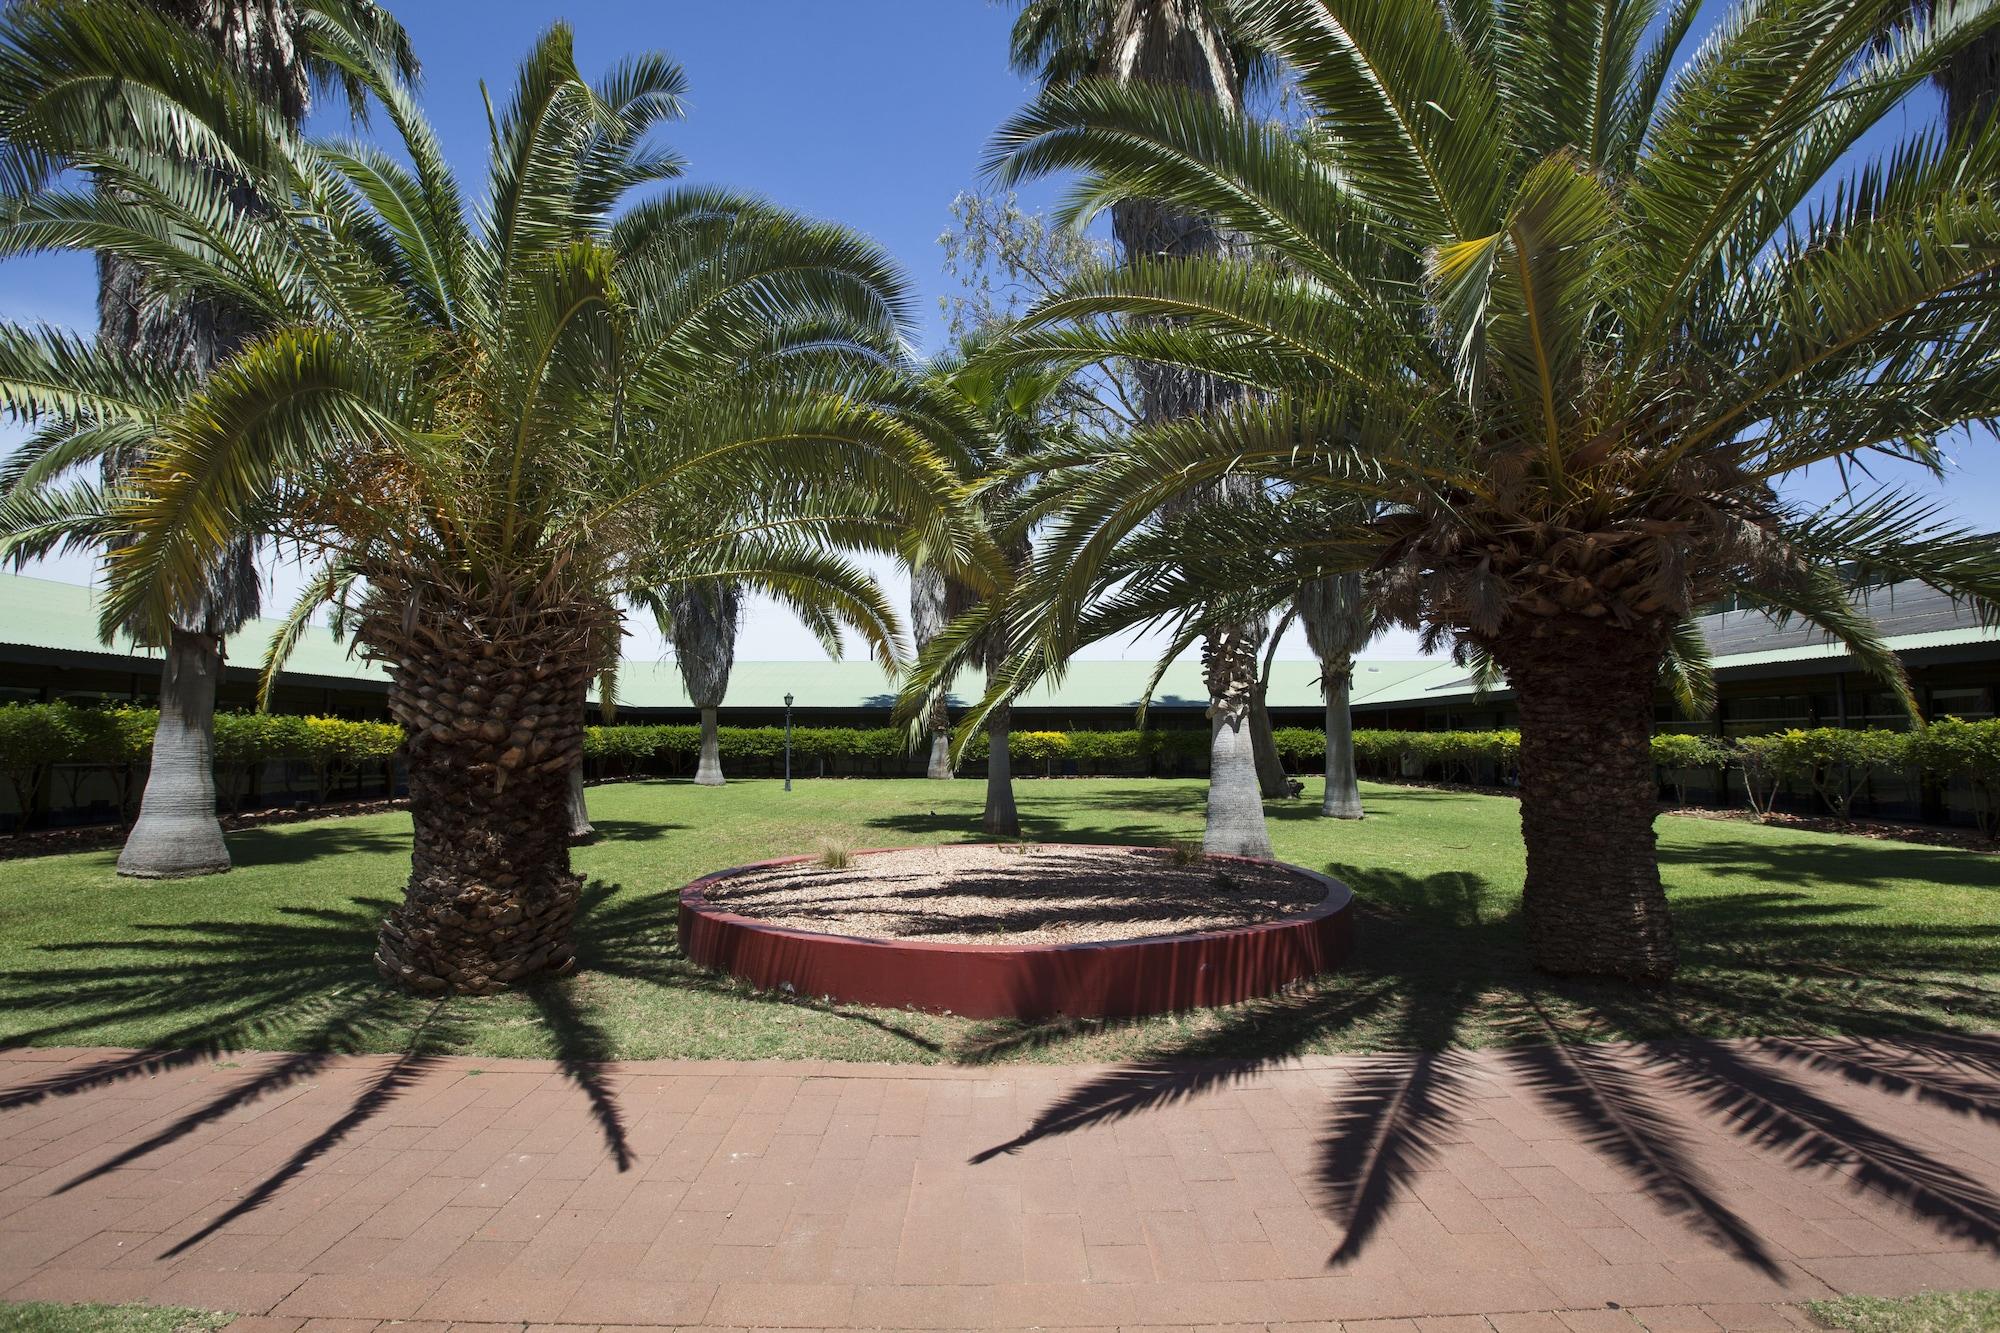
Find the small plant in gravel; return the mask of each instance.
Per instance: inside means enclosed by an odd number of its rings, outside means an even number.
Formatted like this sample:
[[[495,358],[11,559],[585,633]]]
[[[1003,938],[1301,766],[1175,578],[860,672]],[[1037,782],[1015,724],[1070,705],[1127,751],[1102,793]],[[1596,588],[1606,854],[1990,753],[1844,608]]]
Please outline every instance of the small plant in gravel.
[[[855,854],[851,845],[843,841],[835,839],[824,839],[819,845],[817,863],[824,868],[834,870],[846,869],[852,866]]]
[[[1206,854],[1198,842],[1187,839],[1176,839],[1166,843],[1164,849],[1171,864],[1181,868],[1188,868],[1200,865],[1205,859]]]

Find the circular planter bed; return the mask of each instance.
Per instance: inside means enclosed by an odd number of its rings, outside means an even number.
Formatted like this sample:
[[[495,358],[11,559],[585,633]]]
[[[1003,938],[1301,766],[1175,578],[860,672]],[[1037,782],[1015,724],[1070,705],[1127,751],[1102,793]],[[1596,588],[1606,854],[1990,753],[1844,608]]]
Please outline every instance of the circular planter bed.
[[[964,845],[857,852],[846,867],[830,868],[817,856],[792,857],[724,870],[697,880],[680,891],[680,946],[693,961],[764,988],[847,1002],[948,1012],[971,1017],[1133,1016],[1242,1002],[1332,968],[1346,957],[1352,937],[1351,893],[1336,880],[1283,863],[1228,857],[1187,858],[1150,848],[1039,844],[1030,846]]]

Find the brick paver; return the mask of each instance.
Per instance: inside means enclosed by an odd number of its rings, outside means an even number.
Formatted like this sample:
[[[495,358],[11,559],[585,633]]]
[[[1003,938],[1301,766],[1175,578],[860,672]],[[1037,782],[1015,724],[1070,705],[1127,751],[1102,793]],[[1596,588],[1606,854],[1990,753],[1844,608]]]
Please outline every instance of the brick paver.
[[[944,1068],[813,1063],[641,1063],[584,1067],[532,1061],[256,1055],[149,1058],[108,1050],[0,1050],[0,1299],[152,1301],[239,1311],[239,1331],[736,1328],[1265,1328],[1434,1333],[1650,1333],[1803,1327],[1796,1302],[1833,1294],[2000,1285],[2000,1038],[1914,1042],[1746,1041],[1108,1068]]]

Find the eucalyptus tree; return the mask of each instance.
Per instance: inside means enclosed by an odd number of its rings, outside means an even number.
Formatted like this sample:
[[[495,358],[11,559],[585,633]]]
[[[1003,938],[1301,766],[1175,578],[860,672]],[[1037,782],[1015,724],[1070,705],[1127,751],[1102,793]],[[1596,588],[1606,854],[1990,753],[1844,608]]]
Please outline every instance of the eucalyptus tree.
[[[496,115],[485,200],[470,211],[427,123],[380,59],[350,48],[339,59],[383,104],[397,147],[306,141],[255,107],[225,71],[190,69],[152,41],[91,48],[87,29],[70,27],[71,45],[112,72],[151,59],[183,65],[173,88],[130,110],[128,131],[192,145],[227,172],[177,171],[167,155],[110,150],[84,160],[117,187],[86,195],[48,190],[20,203],[0,228],[0,247],[114,250],[160,276],[247,307],[258,331],[198,386],[42,330],[9,330],[0,340],[0,396],[76,423],[41,452],[43,471],[88,457],[107,433],[145,444],[129,482],[108,489],[77,482],[8,501],[16,540],[34,540],[37,521],[113,523],[125,538],[110,560],[104,623],[142,614],[157,625],[191,596],[236,531],[268,531],[319,568],[272,648],[281,655],[328,596],[342,599],[361,647],[389,668],[391,713],[404,725],[415,837],[406,897],[382,922],[376,961],[386,977],[422,992],[487,992],[574,966],[571,929],[582,886],[567,859],[566,782],[581,753],[583,691],[618,631],[617,591],[697,577],[755,581],[773,549],[831,561],[849,515],[919,515],[939,549],[974,537],[955,514],[956,466],[901,382],[867,355],[904,331],[908,297],[887,256],[851,233],[712,190],[634,191],[680,174],[679,159],[650,143],[650,131],[679,111],[684,78],[664,56],[634,56],[593,85],[576,71],[569,30],[558,24],[534,45]],[[253,226],[219,202],[243,181],[268,204]],[[717,528],[718,506],[770,517]],[[868,615],[890,628],[895,617],[876,596]]]
[[[1678,53],[1700,6],[1639,0],[1539,0],[1526,4],[1405,0],[1255,0],[1247,17],[1292,72],[1309,117],[1297,128],[1258,124],[1180,91],[1096,82],[1051,89],[1001,131],[995,155],[1004,182],[1078,169],[1077,213],[1131,194],[1169,199],[1239,232],[1268,263],[1205,258],[1134,264],[1094,277],[1027,315],[1007,354],[1057,364],[1118,354],[1230,378],[1254,390],[1208,421],[1158,422],[1071,456],[1030,599],[1041,652],[1056,650],[1083,609],[1109,595],[1110,558],[1160,507],[1225,475],[1245,477],[1280,502],[1273,514],[1210,537],[1245,545],[1239,574],[1379,572],[1387,615],[1487,654],[1502,668],[1520,706],[1525,928],[1533,961],[1545,971],[1659,982],[1673,975],[1677,955],[1654,846],[1655,791],[1648,749],[1656,678],[1676,627],[1697,607],[1736,592],[1821,626],[1909,699],[1899,663],[1850,595],[1853,580],[1916,579],[1991,607],[2000,590],[2000,554],[1989,538],[1951,526],[1921,493],[1884,487],[1807,506],[1779,489],[1794,474],[1887,456],[1941,469],[1940,437],[2000,402],[2000,138],[1989,120],[1948,135],[1898,115],[1907,98],[1996,22],[1985,0],[1914,18],[1892,0],[1782,0],[1737,6],[1685,58]]]
[[[1013,66],[1052,90],[1098,83],[1169,90],[1227,114],[1241,113],[1248,90],[1271,73],[1271,61],[1245,21],[1242,0],[1024,0],[1009,40]],[[1216,626],[1202,640],[1202,660],[1213,722],[1205,843],[1212,851],[1269,856],[1270,848],[1262,817],[1262,797],[1284,781],[1256,693],[1257,660],[1267,627],[1260,622]],[[1212,212],[1148,191],[1107,196],[1114,237],[1126,263],[1215,256],[1236,245]],[[1149,359],[1131,363],[1140,420],[1158,422],[1219,411],[1239,390],[1234,382]],[[1210,485],[1222,497],[1240,497],[1240,482],[1223,477]]]
[[[164,634],[159,716],[140,812],[117,861],[119,874],[149,878],[182,877],[225,871],[231,864],[217,816],[212,765],[213,714],[224,640],[262,610],[255,534],[244,533],[216,563],[197,599],[179,609]],[[404,76],[414,73],[414,61],[401,27],[371,0],[155,0],[142,19],[177,26],[206,57],[226,64],[262,104],[293,127],[304,121],[316,88],[334,87],[358,114],[366,94],[319,50],[326,39],[370,45]],[[228,303],[159,289],[141,266],[109,252],[98,254],[98,341],[129,356],[199,376],[233,351],[250,331],[244,312]],[[8,185],[16,194],[46,186],[50,173],[72,162],[68,146],[78,134],[87,139],[104,123],[90,97],[145,97],[144,88],[95,77],[73,83],[38,105],[12,104],[5,129]],[[18,9],[9,18],[7,61],[62,59],[35,15]],[[126,22],[129,5],[69,5],[110,30]],[[107,452],[101,465],[114,475],[134,459],[129,450]],[[228,200],[238,211],[253,208],[252,195],[239,191]]]

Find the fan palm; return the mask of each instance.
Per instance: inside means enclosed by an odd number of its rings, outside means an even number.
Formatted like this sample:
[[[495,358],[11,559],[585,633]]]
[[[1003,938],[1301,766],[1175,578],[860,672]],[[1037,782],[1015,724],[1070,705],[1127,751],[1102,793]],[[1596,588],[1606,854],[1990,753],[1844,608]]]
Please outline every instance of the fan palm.
[[[1519,701],[1526,925],[1533,961],[1550,972],[1664,981],[1677,957],[1655,853],[1649,735],[1656,677],[1677,625],[1707,601],[1736,592],[1817,623],[1908,696],[1897,661],[1848,595],[1851,580],[1910,578],[1977,599],[2000,598],[2000,549],[1952,525],[1918,494],[1883,488],[1807,507],[1777,488],[1800,470],[1889,456],[1939,468],[1939,436],[2000,403],[2000,136],[1986,123],[1953,134],[1901,131],[1896,108],[1996,19],[1983,0],[1915,19],[1889,0],[1784,0],[1739,6],[1685,59],[1676,56],[1699,5],[1636,0],[1254,0],[1248,16],[1293,72],[1311,117],[1298,131],[1254,123],[1184,92],[1097,82],[1050,90],[1001,131],[995,157],[1006,179],[1081,168],[1075,212],[1139,193],[1210,213],[1272,262],[1184,259],[1103,272],[1029,314],[1006,355],[1054,364],[1116,354],[1227,377],[1256,390],[1208,420],[1151,424],[1063,459],[1060,500],[1034,580],[1033,641],[1016,668],[1065,652],[1081,609],[1108,595],[1113,556],[1164,505],[1225,475],[1248,479],[1272,500],[1246,525],[1221,512],[1189,537],[1254,585],[1273,566],[1317,576],[1376,569],[1388,615],[1497,661]]]
[[[0,250],[80,247],[122,253],[167,280],[241,303],[262,330],[200,384],[43,330],[0,334],[0,393],[15,409],[55,414],[68,429],[47,432],[5,508],[17,545],[108,526],[126,537],[109,559],[106,624],[184,604],[236,532],[265,531],[320,566],[272,649],[276,660],[327,597],[341,601],[362,647],[389,667],[391,713],[405,726],[415,840],[406,899],[382,924],[377,961],[385,976],[421,991],[485,992],[573,965],[570,931],[581,881],[569,871],[564,796],[581,751],[583,689],[614,651],[617,591],[704,579],[754,581],[837,564],[845,533],[920,514],[940,550],[957,542],[956,468],[884,352],[899,343],[908,301],[888,259],[855,235],[712,190],[673,190],[624,205],[636,188],[679,174],[679,160],[649,144],[649,130],[678,111],[683,76],[662,56],[630,58],[593,86],[576,72],[568,28],[558,25],[536,43],[494,128],[487,198],[470,217],[429,127],[377,58],[349,47],[338,58],[385,106],[401,151],[304,141],[246,103],[233,80],[189,71],[133,118],[133,131],[194,143],[270,204],[255,227],[217,205],[217,174],[185,171],[169,155],[108,149],[88,164],[118,186],[89,196],[43,191],[0,225]],[[147,451],[127,487],[44,486],[114,435]],[[73,21],[72,44],[115,69],[153,54],[127,50]],[[893,631],[894,618],[877,596],[856,613]]]
[[[143,877],[181,877],[227,870],[231,864],[217,816],[211,758],[215,691],[222,665],[222,642],[262,609],[253,538],[245,535],[217,562],[197,603],[180,609],[165,641],[158,722],[140,812],[117,861],[119,874]],[[258,99],[294,127],[305,118],[315,86],[336,85],[358,113],[365,91],[318,54],[319,33],[329,29],[372,46],[402,73],[414,72],[414,62],[400,27],[370,0],[327,0],[309,5],[238,0],[160,0],[140,21],[157,19],[180,26],[242,78]],[[149,288],[142,267],[108,252],[98,257],[98,341],[134,356],[201,375],[237,346],[248,331],[240,312],[219,301],[171,298]],[[16,188],[33,188],[66,159],[59,132],[39,140],[10,138],[10,175]],[[29,14],[22,55],[47,55]],[[122,450],[106,456],[104,466],[115,473],[134,457]],[[247,209],[251,198],[239,193],[231,205]],[[43,117],[42,129],[62,129]]]
[[[965,584],[950,577],[942,566],[931,559],[920,557],[912,563],[910,573],[911,591],[910,606],[912,642],[921,655],[945,628],[975,604],[975,598]],[[925,713],[923,728],[930,742],[925,777],[936,780],[953,779],[956,774],[951,752],[951,728],[945,692],[940,691],[931,701]]]
[[[1294,603],[1319,667],[1325,710],[1325,787],[1321,811],[1325,816],[1344,819],[1364,818],[1353,745],[1350,700],[1355,656],[1368,645],[1379,626],[1361,574],[1350,572],[1313,579],[1298,590]]]
[[[716,715],[727,689],[742,612],[741,590],[732,582],[708,581],[677,588],[667,595],[664,625],[668,630],[676,661],[691,701],[699,712],[701,731],[700,755],[694,780],[697,785],[724,786]]]
[[[1069,373],[1044,374],[1023,366],[1003,373],[969,355],[994,337],[994,329],[981,329],[969,336],[959,350],[934,360],[927,381],[975,421],[982,446],[970,459],[971,511],[983,524],[992,548],[1004,558],[1003,576],[975,589],[943,575],[956,600],[950,619],[919,639],[919,664],[911,675],[898,711],[926,717],[935,736],[944,732],[943,697],[960,668],[977,668],[991,678],[1013,654],[1015,643],[1010,605],[1014,582],[1032,566],[1034,513],[1024,510],[1022,490],[1011,468],[1073,434],[1081,420],[1094,419],[1095,386]],[[1011,782],[1011,700],[1001,699],[982,711],[987,746],[987,785],[983,817],[983,831],[995,836],[1019,836],[1020,824]],[[955,757],[948,747],[940,762],[948,771]]]

